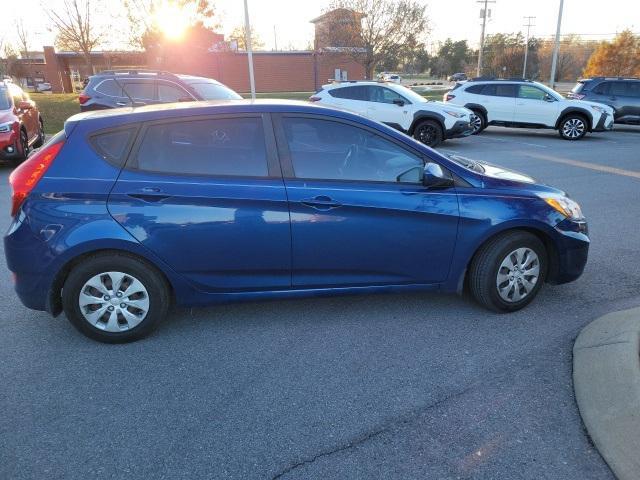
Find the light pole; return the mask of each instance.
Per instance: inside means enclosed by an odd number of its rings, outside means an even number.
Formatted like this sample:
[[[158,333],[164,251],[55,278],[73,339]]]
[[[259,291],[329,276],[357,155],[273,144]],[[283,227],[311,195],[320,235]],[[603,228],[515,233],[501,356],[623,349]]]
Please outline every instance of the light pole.
[[[553,53],[551,70],[550,79],[550,88],[554,89],[555,82],[555,78],[557,62],[557,58],[559,49],[560,34],[561,28],[561,24],[564,0],[560,0],[557,27],[555,39],[555,43]]]
[[[495,3],[495,0],[477,0],[477,3],[484,4],[484,7],[482,11],[482,24],[480,44],[479,52],[478,57],[477,72],[477,76],[481,77],[482,65],[483,49],[484,45],[485,31],[488,12],[488,3]]]
[[[256,96],[253,63],[252,49],[251,36],[251,30],[248,11],[247,0],[244,0],[245,26],[245,42],[247,50],[248,58],[249,74],[251,93],[251,97],[255,100]]]
[[[527,31],[526,38],[525,47],[524,62],[522,78],[526,79],[527,62],[528,52],[528,46],[530,30],[530,26],[536,26],[530,22],[536,18],[535,16],[525,16],[527,17],[523,17],[527,20],[527,24],[523,25],[527,27]]]

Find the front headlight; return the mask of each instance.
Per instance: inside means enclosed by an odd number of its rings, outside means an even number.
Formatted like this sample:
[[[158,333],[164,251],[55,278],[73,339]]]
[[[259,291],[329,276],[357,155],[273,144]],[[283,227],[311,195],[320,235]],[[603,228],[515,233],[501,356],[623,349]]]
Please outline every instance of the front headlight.
[[[600,113],[607,113],[607,108],[605,107],[598,106],[592,105],[591,108]]]
[[[573,200],[565,196],[554,196],[542,196],[544,201],[555,210],[571,220],[583,220],[584,218],[580,205]]]
[[[461,118],[465,116],[467,115],[464,113],[453,111],[448,110],[444,110],[444,112],[456,118]]]
[[[12,130],[14,122],[8,122],[4,123],[1,123],[0,126],[0,133],[4,133],[9,132]]]

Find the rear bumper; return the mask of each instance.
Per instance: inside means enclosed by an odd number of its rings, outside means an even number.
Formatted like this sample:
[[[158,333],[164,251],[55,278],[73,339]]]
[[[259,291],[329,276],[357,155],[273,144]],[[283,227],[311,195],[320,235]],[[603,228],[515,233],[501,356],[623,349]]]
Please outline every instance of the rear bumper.
[[[473,128],[468,121],[457,121],[452,128],[445,130],[445,139],[464,137],[469,136],[473,132]]]

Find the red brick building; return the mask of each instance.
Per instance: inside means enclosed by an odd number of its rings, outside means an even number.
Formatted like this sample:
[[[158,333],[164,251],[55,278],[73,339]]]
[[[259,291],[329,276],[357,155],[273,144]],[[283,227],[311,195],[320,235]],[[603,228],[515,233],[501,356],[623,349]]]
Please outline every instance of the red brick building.
[[[146,52],[132,51],[101,51],[92,53],[93,70],[97,72],[108,69],[121,68],[154,68],[180,73],[210,77],[218,80],[239,92],[250,91],[248,72],[247,52],[234,50],[222,35],[202,29],[195,29],[180,42],[158,44]],[[256,88],[257,92],[300,91],[314,91],[338,73],[349,79],[364,79],[365,69],[349,55],[348,48],[332,46],[325,33],[327,20],[332,19],[332,11],[314,20],[316,35],[313,51],[257,51],[253,53]],[[42,55],[21,61],[25,75],[23,83],[34,84],[50,82],[54,93],[72,92],[77,89],[82,79],[92,74],[83,57],[79,54],[71,52],[56,52],[53,47],[46,46]]]

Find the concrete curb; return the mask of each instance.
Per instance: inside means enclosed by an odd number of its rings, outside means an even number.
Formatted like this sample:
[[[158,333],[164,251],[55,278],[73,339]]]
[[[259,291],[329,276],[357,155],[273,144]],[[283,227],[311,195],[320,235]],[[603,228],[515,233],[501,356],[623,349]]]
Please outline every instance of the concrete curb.
[[[640,308],[607,314],[587,325],[581,332],[575,342],[573,350],[573,376],[576,398],[583,421],[595,445],[618,479],[623,480],[637,480],[640,476],[640,352]]]

